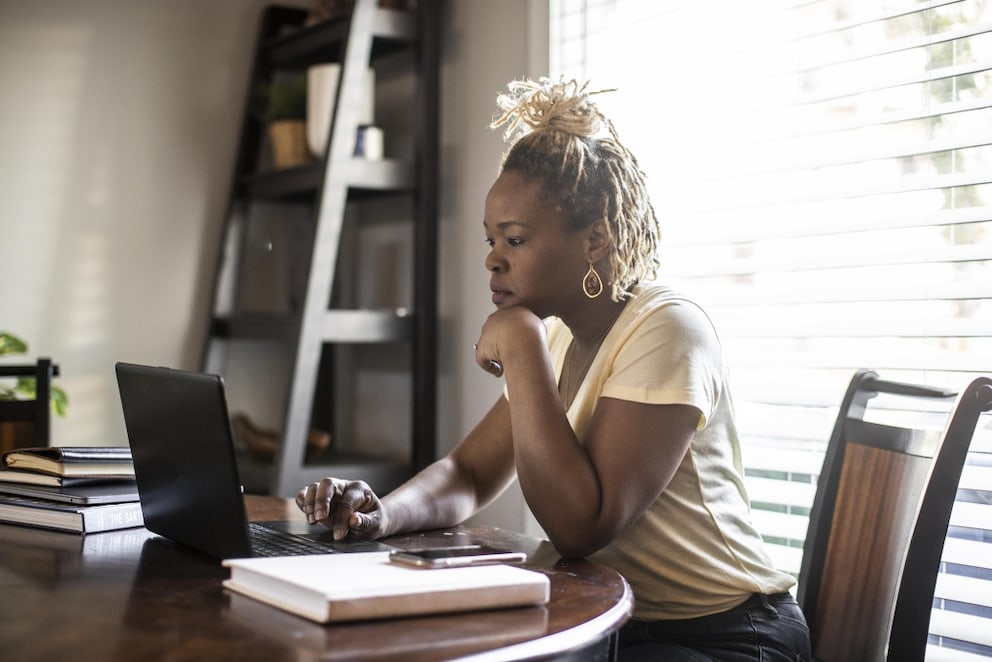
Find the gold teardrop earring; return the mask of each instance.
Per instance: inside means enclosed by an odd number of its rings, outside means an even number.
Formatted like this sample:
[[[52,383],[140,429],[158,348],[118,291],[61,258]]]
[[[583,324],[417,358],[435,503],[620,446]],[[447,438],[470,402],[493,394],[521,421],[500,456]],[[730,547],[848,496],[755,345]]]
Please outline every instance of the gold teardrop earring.
[[[583,278],[582,285],[584,294],[590,299],[595,299],[604,291],[604,284],[600,276],[590,261],[589,264],[589,269]]]

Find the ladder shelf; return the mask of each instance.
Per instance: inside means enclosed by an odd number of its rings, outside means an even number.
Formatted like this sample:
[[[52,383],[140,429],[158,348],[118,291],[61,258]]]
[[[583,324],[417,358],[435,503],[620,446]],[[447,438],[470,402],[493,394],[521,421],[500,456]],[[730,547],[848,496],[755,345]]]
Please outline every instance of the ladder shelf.
[[[435,458],[436,398],[439,26],[440,0],[418,0],[414,9],[384,9],[373,0],[355,0],[348,14],[306,26],[306,10],[274,6],[263,10],[246,107],[258,85],[288,72],[303,73],[308,67],[333,62],[341,66],[335,100],[331,113],[326,152],[309,163],[277,169],[268,164],[264,128],[249,106],[245,110],[213,296],[202,369],[223,374],[233,409],[269,410],[266,427],[278,430],[278,449],[272,462],[239,452],[239,464],[247,491],[291,496],[304,484],[328,475],[365,479],[384,494]],[[382,67],[396,88],[407,92],[399,115],[407,122],[404,146],[376,161],[354,154],[368,69]],[[398,271],[402,263],[411,273],[395,277],[410,291],[383,302],[367,301],[369,269]],[[369,266],[359,258],[363,231],[378,237],[393,230],[401,257]],[[407,440],[382,448],[368,430],[377,428],[385,410],[390,412],[387,424],[409,425]],[[306,440],[314,428],[331,432],[330,448],[315,457]],[[392,381],[370,397],[367,374]],[[264,305],[250,300],[258,288],[269,294]],[[254,369],[263,376],[246,377]]]

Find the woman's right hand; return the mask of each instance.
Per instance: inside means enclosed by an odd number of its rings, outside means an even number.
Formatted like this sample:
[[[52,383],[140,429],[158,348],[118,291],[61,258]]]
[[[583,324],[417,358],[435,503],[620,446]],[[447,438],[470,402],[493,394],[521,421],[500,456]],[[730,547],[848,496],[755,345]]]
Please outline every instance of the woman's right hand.
[[[504,377],[505,362],[510,354],[517,353],[523,347],[528,347],[528,340],[533,340],[529,346],[535,351],[546,351],[547,341],[547,332],[543,321],[527,308],[522,306],[510,306],[490,314],[481,328],[479,341],[474,345],[477,364],[484,370],[498,378]]]
[[[351,481],[329,477],[305,486],[297,494],[295,500],[297,505],[307,517],[307,521],[312,524],[319,523],[330,529],[335,540],[341,540],[351,534],[368,539],[374,539],[383,536],[385,515],[379,498],[364,481]]]

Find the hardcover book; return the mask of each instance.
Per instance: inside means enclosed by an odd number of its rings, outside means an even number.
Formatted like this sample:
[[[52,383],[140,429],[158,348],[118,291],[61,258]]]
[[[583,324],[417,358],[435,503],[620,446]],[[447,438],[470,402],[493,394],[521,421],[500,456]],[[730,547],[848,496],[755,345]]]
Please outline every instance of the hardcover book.
[[[130,447],[33,447],[7,451],[2,455],[3,465],[11,469],[65,477],[105,477],[134,476]]]
[[[92,505],[82,505],[4,494],[0,494],[0,522],[38,527],[84,534],[142,526],[143,518],[140,502],[132,502]]]
[[[501,564],[435,569],[412,568],[389,562],[387,552],[366,552],[287,557],[278,557],[225,560],[222,565],[231,569],[231,577],[222,583],[228,589],[319,623],[361,620],[545,604],[549,600],[550,584],[548,577],[542,573],[516,566]]]
[[[135,481],[131,481],[120,481],[98,482],[57,486],[26,484],[10,482],[8,483],[0,482],[0,495],[6,494],[45,500],[88,505],[110,503],[139,502],[139,496]]]

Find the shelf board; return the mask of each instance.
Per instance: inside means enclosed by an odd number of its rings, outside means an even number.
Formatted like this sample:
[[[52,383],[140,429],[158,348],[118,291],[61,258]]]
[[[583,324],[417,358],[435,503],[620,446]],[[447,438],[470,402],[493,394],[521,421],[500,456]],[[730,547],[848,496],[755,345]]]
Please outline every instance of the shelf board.
[[[324,172],[323,164],[319,162],[295,167],[259,171],[241,176],[238,181],[240,190],[243,195],[253,198],[278,198],[311,197],[318,191],[322,183]]]
[[[287,314],[249,313],[227,316],[215,316],[211,323],[211,337],[234,339],[244,339],[293,340],[296,323],[295,317]]]
[[[329,310],[325,315],[322,330],[323,342],[348,343],[375,343],[404,341],[412,338],[413,326],[413,315],[404,311],[350,310]]]
[[[347,174],[347,182],[350,189],[368,192],[381,192],[392,193],[412,190],[414,186],[414,175],[413,168],[410,163],[394,159],[383,159],[373,160],[360,157],[355,157],[350,160]]]
[[[321,329],[323,342],[357,344],[398,342],[412,339],[414,316],[405,310],[353,310],[333,309],[325,313]],[[211,337],[234,339],[252,339],[294,341],[297,322],[295,316],[283,314],[249,313],[214,317],[211,326]]]
[[[344,15],[329,19],[271,39],[262,46],[268,55],[268,61],[274,66],[288,68],[302,68],[322,62],[336,62],[341,60],[341,46],[346,40],[349,27],[349,17]],[[377,8],[374,24],[372,58],[381,57],[407,48],[416,41],[416,28],[413,14],[407,11]]]
[[[260,171],[240,176],[239,188],[243,196],[258,199],[278,199],[311,198],[322,187],[325,168],[322,160],[310,164],[288,168]],[[411,190],[414,186],[413,167],[408,163],[393,159],[371,160],[359,157],[350,159],[346,184],[356,197],[371,197],[377,195],[390,195]]]

